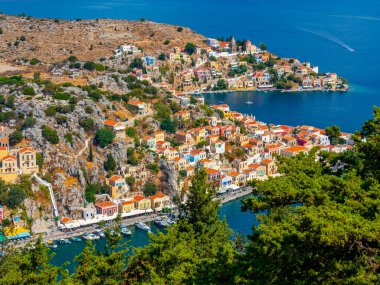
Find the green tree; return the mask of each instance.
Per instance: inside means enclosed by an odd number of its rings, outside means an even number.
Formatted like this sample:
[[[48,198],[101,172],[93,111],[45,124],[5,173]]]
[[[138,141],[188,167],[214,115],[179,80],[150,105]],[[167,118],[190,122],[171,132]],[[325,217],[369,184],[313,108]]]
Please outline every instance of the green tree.
[[[22,132],[18,131],[15,131],[9,135],[9,142],[12,146],[13,145],[20,143],[23,139],[23,135]]]
[[[206,182],[206,175],[203,171],[196,174],[192,181],[192,185],[189,190],[189,199],[185,206],[181,208],[182,217],[177,224],[168,229],[167,233],[150,234],[150,242],[146,247],[137,249],[135,254],[130,257],[125,272],[126,284],[233,284],[233,278],[231,269],[234,265],[234,257],[232,243],[229,239],[231,232],[228,228],[225,221],[218,219],[218,203],[213,199],[215,194]]]
[[[267,49],[267,47],[265,43],[260,43],[260,46],[259,46],[261,50],[266,51]]]
[[[90,162],[93,162],[93,152],[91,144],[90,147],[88,159]]]
[[[38,166],[40,171],[41,171],[43,166],[44,162],[43,154],[41,153],[37,153],[36,156],[36,163]]]
[[[61,276],[61,284],[66,284],[67,274],[61,267],[51,265],[51,262],[53,255],[39,238],[33,248],[24,250],[12,250],[1,256],[0,261],[0,284],[33,284],[40,285],[44,284],[49,285],[53,285],[58,283],[58,277]]]
[[[156,194],[157,190],[157,188],[155,184],[151,182],[148,182],[144,184],[144,186],[143,190],[144,194],[146,197],[151,196]]]
[[[117,165],[112,155],[113,154],[109,154],[107,155],[107,159],[104,163],[104,169],[107,171],[115,171],[117,167]]]
[[[74,273],[70,278],[70,284],[86,285],[91,284],[106,284],[113,285],[124,284],[123,271],[126,261],[126,253],[130,250],[125,243],[121,242],[120,227],[120,219],[117,219],[116,224],[117,225],[112,228],[115,234],[111,234],[110,230],[106,230],[106,244],[102,252],[97,250],[94,244],[89,241],[81,254],[74,259],[78,264],[75,269]]]
[[[83,68],[88,70],[91,71],[95,70],[96,66],[96,64],[95,63],[91,61],[88,61],[84,63]]]
[[[96,144],[103,148],[107,146],[112,143],[114,138],[115,138],[115,134],[110,130],[107,128],[102,128],[96,132],[94,140],[95,144]]]
[[[166,59],[166,55],[162,53],[158,56],[158,60],[163,61]]]
[[[131,138],[135,137],[137,133],[135,128],[133,127],[128,127],[126,130],[126,132],[127,136]]]
[[[161,123],[160,128],[161,126],[161,129],[166,131],[170,133],[175,133],[176,131],[176,126],[173,121],[169,118],[165,118]]]
[[[336,125],[329,127],[328,126],[325,130],[327,137],[328,135],[331,142],[331,144],[337,144],[339,140],[339,137],[341,133],[339,126]]]
[[[142,59],[137,57],[135,58],[134,58],[130,65],[131,70],[132,69],[134,68],[138,68],[142,69],[143,67],[143,63],[144,63]]]
[[[378,193],[380,185],[378,180],[368,176],[365,180],[358,176],[356,171],[348,168],[339,174],[335,172],[332,163],[325,163],[325,155],[318,154],[322,159],[316,160],[316,149],[307,155],[301,154],[293,158],[279,158],[279,171],[282,176],[254,183],[253,197],[246,199],[243,208],[257,214],[261,225],[255,227],[241,264],[241,279],[250,284],[374,284],[379,282],[378,270],[380,266],[379,260],[380,236],[374,237],[372,233],[380,231],[380,225],[377,217],[380,210]]]
[[[7,194],[6,201],[5,201],[7,206],[11,209],[15,209],[19,207],[21,207],[20,206],[26,197],[26,194],[24,190],[18,185],[13,185]]]
[[[188,53],[190,55],[194,54],[196,50],[196,48],[195,44],[191,43],[187,43],[185,46],[185,50],[187,54]]]

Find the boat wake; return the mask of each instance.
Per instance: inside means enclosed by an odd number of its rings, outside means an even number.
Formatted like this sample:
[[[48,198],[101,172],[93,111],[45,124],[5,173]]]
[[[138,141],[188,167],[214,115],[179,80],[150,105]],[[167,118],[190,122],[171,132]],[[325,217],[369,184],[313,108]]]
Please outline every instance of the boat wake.
[[[302,28],[300,28],[298,29],[307,33],[315,35],[330,41],[346,49],[351,52],[355,52],[355,50],[347,44],[338,38],[332,35],[331,34],[314,31],[308,29]]]
[[[341,15],[328,15],[331,17],[339,18],[356,19],[362,20],[375,21],[380,21],[380,18],[367,16],[357,16]]]

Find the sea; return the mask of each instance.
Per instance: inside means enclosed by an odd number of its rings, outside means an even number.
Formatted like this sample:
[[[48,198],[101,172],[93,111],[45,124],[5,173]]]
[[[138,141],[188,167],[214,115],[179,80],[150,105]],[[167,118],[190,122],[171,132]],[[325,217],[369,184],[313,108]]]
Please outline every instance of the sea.
[[[212,104],[227,103],[232,109],[242,113],[255,115],[257,120],[275,124],[300,125],[311,125],[322,128],[332,125],[339,125],[343,131],[350,132],[360,129],[364,121],[372,117],[373,107],[380,104],[380,23],[380,0],[322,0],[316,1],[294,0],[287,1],[281,0],[241,0],[237,2],[229,0],[70,0],[61,1],[41,0],[0,0],[0,10],[5,13],[17,15],[23,13],[30,16],[69,19],[83,19],[106,18],[138,20],[142,18],[165,23],[188,27],[209,37],[233,36],[237,39],[249,39],[257,45],[264,41],[270,51],[281,57],[295,57],[303,61],[319,66],[320,72],[334,72],[349,80],[350,88],[348,92],[300,92],[292,93],[270,92],[235,92],[205,95],[206,101]],[[257,222],[253,214],[240,212],[241,201],[237,200],[222,206],[220,212],[234,231],[248,234],[252,232],[252,225]],[[81,250],[83,243],[58,247],[53,261],[59,264],[67,260],[71,261]],[[148,239],[145,233],[135,232],[130,245],[141,246],[147,243]]]

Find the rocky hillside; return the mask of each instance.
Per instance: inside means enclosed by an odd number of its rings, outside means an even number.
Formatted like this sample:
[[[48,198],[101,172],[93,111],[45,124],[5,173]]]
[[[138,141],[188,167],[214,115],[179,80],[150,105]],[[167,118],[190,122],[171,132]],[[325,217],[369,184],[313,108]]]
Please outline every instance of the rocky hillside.
[[[188,28],[180,28],[176,26],[145,21],[109,20],[109,19],[69,21],[0,15],[0,48],[0,59],[11,60],[21,58],[31,59],[35,58],[47,63],[53,63],[61,61],[71,55],[75,55],[82,60],[94,60],[99,58],[112,56],[114,49],[123,44],[133,44],[154,55],[160,52],[166,51],[176,46],[182,47],[189,41],[201,46],[204,37],[192,31]],[[170,44],[163,44],[169,39]]]

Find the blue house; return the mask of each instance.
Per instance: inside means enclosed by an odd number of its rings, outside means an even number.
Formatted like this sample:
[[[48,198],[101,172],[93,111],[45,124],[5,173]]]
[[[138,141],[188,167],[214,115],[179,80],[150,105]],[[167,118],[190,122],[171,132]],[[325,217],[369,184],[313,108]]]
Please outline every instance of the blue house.
[[[156,61],[156,58],[155,57],[151,57],[147,56],[146,58],[145,56],[145,61],[146,65],[150,66],[151,65],[155,65]]]

